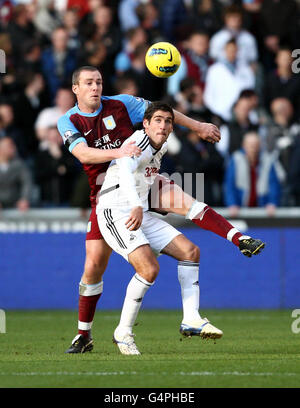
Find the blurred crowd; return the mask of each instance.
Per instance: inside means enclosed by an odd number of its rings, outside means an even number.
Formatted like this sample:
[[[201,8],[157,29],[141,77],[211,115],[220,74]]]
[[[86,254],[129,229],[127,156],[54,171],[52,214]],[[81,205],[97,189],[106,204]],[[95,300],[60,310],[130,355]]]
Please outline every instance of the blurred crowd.
[[[75,104],[75,100],[71,88],[71,77],[73,70],[82,65],[92,65],[98,67],[104,78],[104,95],[129,94],[151,100],[164,100],[178,110],[195,119],[216,124],[221,130],[222,141],[214,145],[201,140],[192,131],[176,126],[169,139],[169,151],[163,162],[162,171],[169,173],[204,173],[204,199],[210,206],[228,206],[232,216],[236,216],[241,207],[264,207],[268,215],[273,215],[278,206],[300,206],[300,72],[300,41],[300,1],[296,0],[7,0],[0,0],[0,49],[6,53],[6,72],[0,75],[0,208],[15,208],[24,211],[31,207],[72,206],[89,208],[89,188],[80,164],[65,148],[56,127],[57,119]],[[181,52],[182,62],[178,72],[168,79],[160,79],[150,75],[145,66],[145,54],[149,46],[158,41],[171,41]]]

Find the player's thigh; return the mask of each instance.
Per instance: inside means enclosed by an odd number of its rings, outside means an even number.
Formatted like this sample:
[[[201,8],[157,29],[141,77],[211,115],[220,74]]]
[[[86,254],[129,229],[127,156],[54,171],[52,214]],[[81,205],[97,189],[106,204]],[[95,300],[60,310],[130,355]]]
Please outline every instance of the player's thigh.
[[[165,177],[158,175],[156,178],[155,183],[151,192],[151,199],[161,212],[163,211],[185,216],[191,207],[195,199],[191,196],[183,191],[181,187],[175,183],[171,183],[171,181]]]
[[[152,250],[149,244],[140,246],[128,255],[128,260],[134,268],[137,273],[147,281],[152,283],[155,279],[159,271],[159,265],[157,259]]]
[[[92,284],[100,282],[107,266],[112,250],[103,238],[95,240],[86,240],[86,256],[84,269],[84,273],[82,279],[83,283]]]
[[[156,256],[160,255],[162,250],[177,236],[182,233],[165,221],[156,217],[148,212],[144,212],[143,222],[141,227],[144,234],[148,240],[151,248]]]
[[[180,261],[188,260],[194,262],[199,262],[200,252],[199,248],[195,244],[182,234],[175,237],[161,252],[174,258]]]
[[[128,215],[125,211],[120,211],[117,209],[105,209],[99,211],[98,216],[98,223],[104,238],[108,245],[116,252],[122,256],[128,261],[128,255],[140,246],[145,245],[150,243],[145,236],[141,228],[135,231],[131,231],[127,228],[125,224],[129,217],[130,211],[128,211]]]

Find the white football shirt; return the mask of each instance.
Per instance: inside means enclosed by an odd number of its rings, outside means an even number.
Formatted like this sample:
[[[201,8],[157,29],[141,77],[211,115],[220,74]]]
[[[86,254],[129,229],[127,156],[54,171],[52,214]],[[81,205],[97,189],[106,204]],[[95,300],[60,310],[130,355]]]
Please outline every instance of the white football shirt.
[[[135,207],[139,206],[143,207],[144,211],[148,211],[148,197],[149,191],[158,173],[161,166],[161,161],[163,156],[167,150],[167,143],[166,141],[158,151],[150,145],[150,141],[144,130],[138,130],[131,135],[124,143],[128,143],[135,140],[137,146],[142,149],[142,154],[138,157],[125,157],[118,159],[112,161],[106,172],[102,186],[97,201],[96,213],[98,214],[100,210],[108,208],[119,208],[123,211],[129,210]]]

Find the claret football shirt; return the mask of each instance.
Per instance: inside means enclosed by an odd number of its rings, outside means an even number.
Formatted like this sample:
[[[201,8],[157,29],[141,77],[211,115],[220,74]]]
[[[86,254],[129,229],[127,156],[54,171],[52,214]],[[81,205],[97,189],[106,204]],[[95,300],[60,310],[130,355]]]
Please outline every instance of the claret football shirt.
[[[131,136],[134,131],[134,125],[142,121],[145,112],[150,102],[143,99],[123,94],[125,95],[107,96],[102,96],[99,109],[93,113],[85,113],[80,111],[77,104],[59,119],[57,126],[65,145],[71,151],[79,142],[84,142],[90,147],[102,149],[112,149],[119,148],[127,138]],[[101,187],[104,180],[105,174],[110,162],[95,164],[83,164],[83,168],[87,174],[91,191],[90,196],[91,206],[95,207],[97,194]]]

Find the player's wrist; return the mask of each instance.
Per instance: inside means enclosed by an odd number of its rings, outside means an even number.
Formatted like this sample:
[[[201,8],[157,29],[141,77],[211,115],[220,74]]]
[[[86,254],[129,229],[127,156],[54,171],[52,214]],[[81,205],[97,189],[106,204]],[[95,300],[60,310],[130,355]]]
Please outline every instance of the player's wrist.
[[[114,158],[114,159],[118,159],[122,157],[122,150],[119,148],[115,149],[112,150],[112,151]]]
[[[137,210],[142,210],[143,208],[143,206],[141,202],[133,202],[132,205],[132,211]]]

